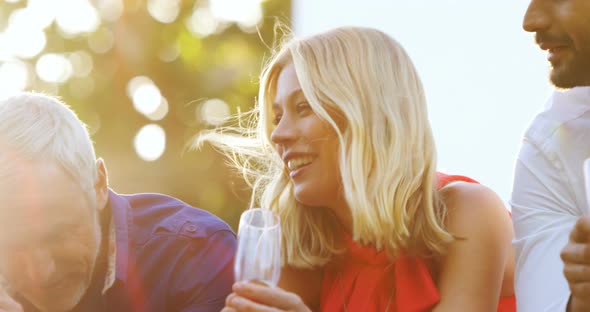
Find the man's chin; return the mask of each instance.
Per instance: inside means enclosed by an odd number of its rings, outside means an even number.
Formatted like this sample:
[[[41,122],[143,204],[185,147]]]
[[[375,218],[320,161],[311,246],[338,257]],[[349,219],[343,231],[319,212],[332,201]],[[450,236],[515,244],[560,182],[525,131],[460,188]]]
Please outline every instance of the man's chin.
[[[572,79],[568,79],[568,77],[563,77],[559,75],[556,75],[552,72],[550,76],[550,80],[553,85],[557,88],[564,89],[569,89],[577,86],[576,82]]]
[[[557,88],[568,89],[580,86],[590,86],[590,62],[585,60],[581,62],[569,62],[567,63],[561,62],[557,64],[552,64],[552,68],[550,74],[551,83]]]

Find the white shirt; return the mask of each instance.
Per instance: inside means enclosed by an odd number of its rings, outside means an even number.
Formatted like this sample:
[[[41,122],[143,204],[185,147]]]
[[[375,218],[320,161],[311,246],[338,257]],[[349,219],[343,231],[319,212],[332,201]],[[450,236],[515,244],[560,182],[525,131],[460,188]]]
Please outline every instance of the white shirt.
[[[563,273],[563,264],[560,258],[560,252],[567,242],[571,231],[578,217],[590,212],[586,200],[582,167],[585,159],[590,157],[590,87],[580,87],[565,91],[556,91],[549,100],[544,111],[537,116],[525,135],[516,164],[513,193],[510,202],[512,209],[515,232],[514,244],[516,259],[515,287],[518,312],[565,311],[571,293]]]

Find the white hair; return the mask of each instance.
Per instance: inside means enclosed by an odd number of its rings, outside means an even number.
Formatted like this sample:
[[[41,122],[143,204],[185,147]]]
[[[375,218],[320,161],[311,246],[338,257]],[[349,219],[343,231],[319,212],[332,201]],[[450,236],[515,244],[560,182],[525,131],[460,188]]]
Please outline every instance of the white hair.
[[[66,104],[54,97],[32,92],[22,92],[4,99],[0,100],[0,145],[3,151],[0,155],[0,168],[11,168],[10,164],[20,160],[35,161],[51,161],[61,166],[71,177],[77,181],[85,192],[93,197],[94,191],[94,184],[97,178],[96,160],[94,148],[88,132],[86,126]]]

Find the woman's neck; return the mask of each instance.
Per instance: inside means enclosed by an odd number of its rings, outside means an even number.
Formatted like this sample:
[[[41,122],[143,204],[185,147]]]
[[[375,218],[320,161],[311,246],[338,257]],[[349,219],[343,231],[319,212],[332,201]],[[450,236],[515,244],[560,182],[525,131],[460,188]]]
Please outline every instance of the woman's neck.
[[[332,211],[344,230],[352,235],[353,226],[353,222],[351,210],[348,204],[344,198],[329,207]]]

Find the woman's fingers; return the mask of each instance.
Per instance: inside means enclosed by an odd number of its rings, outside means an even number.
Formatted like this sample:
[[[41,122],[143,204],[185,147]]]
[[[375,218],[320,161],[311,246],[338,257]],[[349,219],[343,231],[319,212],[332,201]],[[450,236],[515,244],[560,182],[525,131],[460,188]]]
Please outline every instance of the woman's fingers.
[[[280,312],[281,310],[259,303],[253,301],[249,299],[242,297],[238,295],[234,295],[227,303],[227,308],[234,309],[227,311],[252,312]]]
[[[296,311],[304,311],[308,310],[299,296],[293,293],[285,291],[279,288],[275,288],[263,286],[252,283],[237,282],[233,288],[234,292],[239,295],[250,299],[263,305],[275,307],[281,310]]]

